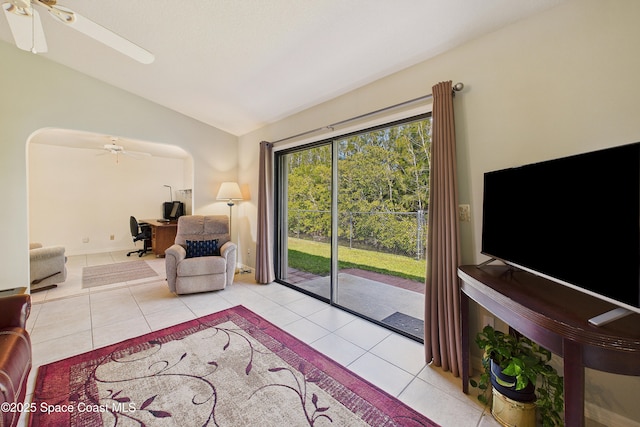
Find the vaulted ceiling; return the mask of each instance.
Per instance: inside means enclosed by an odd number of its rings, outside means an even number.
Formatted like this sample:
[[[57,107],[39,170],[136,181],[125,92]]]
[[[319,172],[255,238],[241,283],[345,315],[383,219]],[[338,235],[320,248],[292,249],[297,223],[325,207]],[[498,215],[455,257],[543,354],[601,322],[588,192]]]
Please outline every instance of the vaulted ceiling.
[[[41,8],[40,14],[48,45],[48,52],[39,55],[118,87],[235,135],[241,135],[342,94],[444,52],[468,41],[559,4],[564,0],[195,0],[174,1],[158,0],[59,0],[60,4],[94,21],[152,52],[156,61],[147,65],[139,63],[55,21]],[[0,19],[0,40],[14,43],[6,20],[3,15]]]

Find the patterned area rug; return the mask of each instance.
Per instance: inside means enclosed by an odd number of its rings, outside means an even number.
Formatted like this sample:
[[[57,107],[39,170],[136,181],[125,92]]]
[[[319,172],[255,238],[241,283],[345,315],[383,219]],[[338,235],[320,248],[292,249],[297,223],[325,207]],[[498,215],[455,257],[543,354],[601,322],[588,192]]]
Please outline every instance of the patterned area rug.
[[[242,306],[237,307],[40,367],[32,403],[31,426],[111,426],[115,425],[228,426],[437,426],[417,412]]]
[[[157,276],[156,271],[151,268],[147,262],[143,261],[130,261],[104,265],[92,266],[83,268],[82,279],[82,287],[87,288],[142,279]]]

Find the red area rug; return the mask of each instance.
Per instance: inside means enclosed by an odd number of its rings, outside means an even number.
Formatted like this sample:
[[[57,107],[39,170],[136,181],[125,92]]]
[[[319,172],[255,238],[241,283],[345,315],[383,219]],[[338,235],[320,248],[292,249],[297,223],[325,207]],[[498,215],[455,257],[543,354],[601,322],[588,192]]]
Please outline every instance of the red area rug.
[[[237,307],[40,367],[31,408],[30,426],[105,426],[126,425],[149,426],[156,425],[195,426],[368,426],[437,426],[432,421],[242,306]]]

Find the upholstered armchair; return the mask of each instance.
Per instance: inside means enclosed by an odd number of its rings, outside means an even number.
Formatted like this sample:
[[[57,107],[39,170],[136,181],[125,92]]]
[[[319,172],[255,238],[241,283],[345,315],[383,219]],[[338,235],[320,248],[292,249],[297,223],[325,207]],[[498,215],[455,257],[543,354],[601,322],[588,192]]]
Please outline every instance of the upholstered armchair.
[[[237,245],[230,241],[228,217],[223,215],[192,215],[178,217],[177,231],[175,243],[165,251],[165,263],[169,289],[177,294],[185,294],[203,292],[223,289],[228,285],[232,284],[235,272],[237,255]]]
[[[65,248],[61,246],[44,247],[39,243],[30,243],[30,270],[31,292],[51,288],[65,281],[67,276],[66,263]]]

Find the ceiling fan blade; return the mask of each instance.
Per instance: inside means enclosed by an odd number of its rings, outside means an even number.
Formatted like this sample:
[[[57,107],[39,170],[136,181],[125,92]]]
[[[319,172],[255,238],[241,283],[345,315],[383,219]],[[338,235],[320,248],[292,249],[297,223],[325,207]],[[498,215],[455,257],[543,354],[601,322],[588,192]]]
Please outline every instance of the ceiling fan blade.
[[[10,2],[2,3],[3,10],[6,17],[17,47],[23,50],[39,53],[47,52],[47,46],[45,37],[39,14],[28,3],[23,7],[19,7]]]
[[[153,54],[139,46],[94,22],[83,16],[76,13],[69,9],[57,5],[53,7],[46,4],[38,0],[33,0],[34,2],[47,9],[56,20],[118,51],[123,54],[144,64],[151,64],[155,59]]]
[[[115,141],[117,141],[117,139],[113,139],[111,143],[105,144],[103,145],[103,149],[107,151],[113,152],[122,151],[124,150],[124,147],[116,144]]]
[[[121,153],[127,156],[131,157],[135,159],[141,159],[147,157],[151,157],[151,154],[149,153],[144,152],[126,151],[122,151]]]

